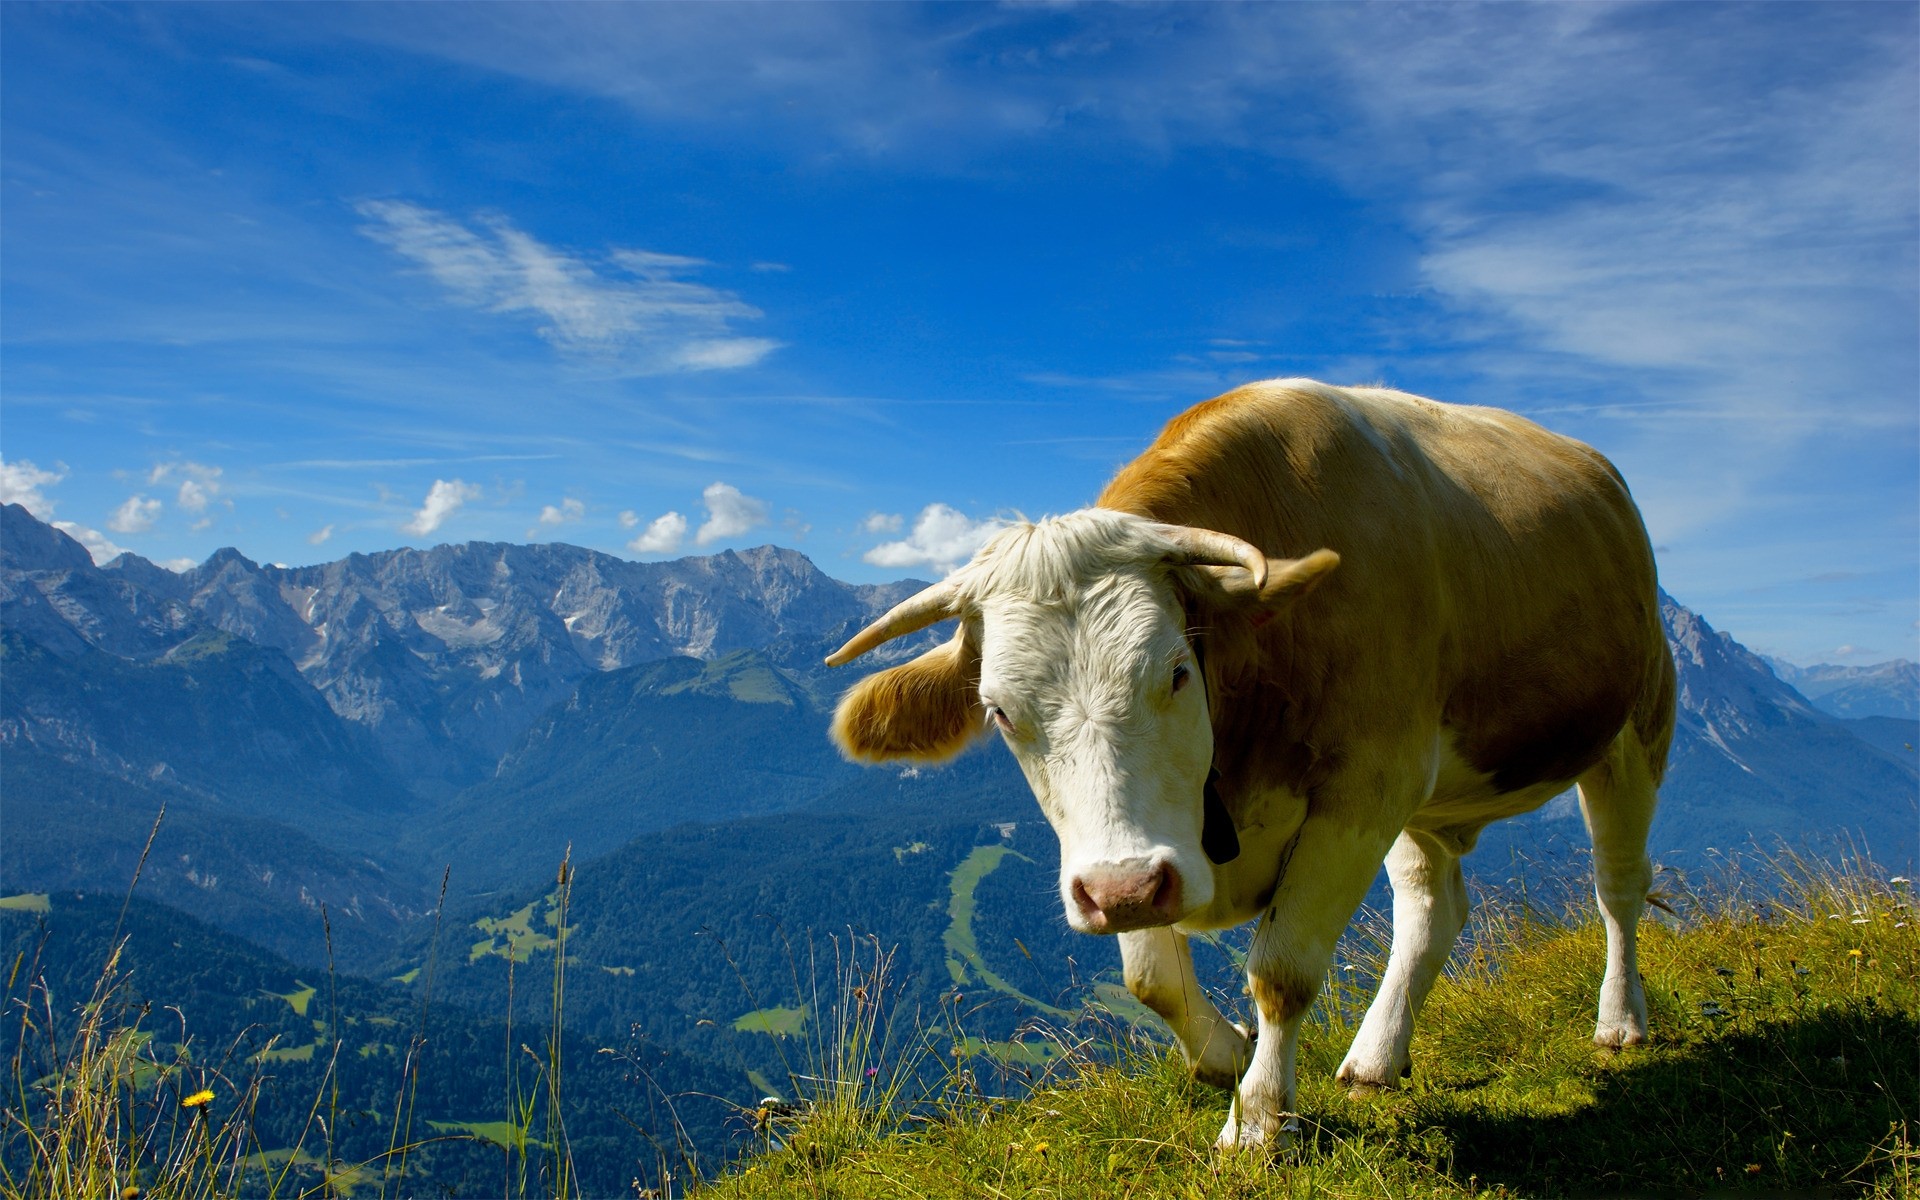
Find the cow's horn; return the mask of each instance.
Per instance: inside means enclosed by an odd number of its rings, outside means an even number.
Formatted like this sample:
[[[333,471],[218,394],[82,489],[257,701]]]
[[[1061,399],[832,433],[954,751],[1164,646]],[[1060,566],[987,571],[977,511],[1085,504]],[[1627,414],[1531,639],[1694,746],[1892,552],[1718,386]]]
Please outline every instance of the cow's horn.
[[[1175,545],[1179,561],[1191,565],[1237,566],[1249,571],[1255,592],[1264,587],[1267,578],[1268,564],[1265,556],[1258,548],[1243,540],[1223,533],[1192,527],[1163,525],[1159,531]]]
[[[961,610],[959,588],[950,581],[929,587],[898,604],[883,616],[863,629],[825,660],[828,666],[839,666],[890,640],[916,631],[958,614]]]

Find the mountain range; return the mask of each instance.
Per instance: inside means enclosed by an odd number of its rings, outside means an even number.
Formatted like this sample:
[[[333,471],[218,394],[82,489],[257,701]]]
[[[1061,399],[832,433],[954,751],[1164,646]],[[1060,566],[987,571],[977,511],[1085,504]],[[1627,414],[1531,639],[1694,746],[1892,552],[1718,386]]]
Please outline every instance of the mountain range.
[[[539,1021],[541,988],[514,987],[514,969],[556,952],[558,863],[570,854],[568,1027],[608,1045],[641,1036],[663,1059],[662,1088],[784,1090],[796,1035],[817,1013],[819,965],[865,933],[894,948],[903,1004],[957,1026],[1005,1071],[1045,1058],[1045,1042],[1020,1040],[1026,1020],[1065,1020],[1093,999],[1126,1012],[1113,943],[1069,932],[1053,890],[1058,851],[1009,755],[989,746],[939,770],[857,768],[841,760],[824,735],[833,700],[858,674],[920,651],[939,630],[900,640],[852,670],[825,670],[823,653],[923,583],[852,586],[831,579],[796,551],[774,547],[642,564],[571,546],[479,543],[362,555],[301,569],[254,563],[231,549],[179,574],[129,554],[97,567],[80,545],[13,505],[0,520],[0,916],[15,925],[45,905],[86,955],[107,935],[94,894],[123,895],[137,869],[144,918],[185,946],[204,922],[230,939],[238,973],[291,986],[290,973],[328,967],[365,976],[369,1012],[429,988],[457,1022]],[[1914,870],[1920,767],[1911,664],[1815,669],[1821,701],[1670,597],[1661,608],[1678,673],[1680,714],[1651,849],[1665,865],[1692,868],[1744,847],[1872,851],[1889,869]],[[1578,855],[1586,842],[1571,795],[1488,831],[1467,867],[1488,881]],[[706,1147],[727,1139],[724,1106],[701,1118]],[[1225,981],[1236,939],[1199,951]],[[154,1000],[171,1004],[169,969],[146,966]],[[446,1119],[469,1120],[478,1101],[453,1089]],[[238,999],[206,1006],[239,1022],[252,1010]]]

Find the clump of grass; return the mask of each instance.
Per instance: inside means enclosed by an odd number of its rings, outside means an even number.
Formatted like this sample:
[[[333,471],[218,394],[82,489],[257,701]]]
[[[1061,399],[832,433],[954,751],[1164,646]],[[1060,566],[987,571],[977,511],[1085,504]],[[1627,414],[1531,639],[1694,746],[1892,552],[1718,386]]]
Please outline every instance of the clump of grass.
[[[1332,1079],[1355,1031],[1380,930],[1363,926],[1306,1031],[1300,1059],[1302,1134],[1274,1156],[1215,1154],[1209,1146],[1225,1115],[1227,1094],[1192,1084],[1176,1057],[1136,1037],[1061,1038],[1070,1053],[1025,1099],[997,1104],[950,1089],[928,1121],[908,1122],[879,1107],[848,1110],[830,1156],[776,1141],[700,1191],[713,1197],[1116,1196],[1125,1197],[1692,1195],[1716,1190],[1909,1196],[1920,1182],[1913,1124],[1920,1099],[1920,935],[1912,918],[1910,885],[1857,860],[1836,868],[1778,858],[1693,888],[1672,880],[1644,925],[1641,958],[1655,1044],[1613,1053],[1590,1043],[1605,937],[1590,911],[1546,913],[1523,897],[1487,897],[1472,932],[1423,1011],[1407,1087],[1354,1100]]]
[[[17,1048],[12,1073],[17,1093],[3,1115],[7,1133],[24,1141],[24,1170],[0,1166],[0,1195],[26,1197],[213,1196],[239,1194],[252,1138],[250,1117],[259,1094],[257,1076],[236,1086],[227,1073],[228,1061],[205,1067],[195,1062],[185,1033],[166,1050],[147,1026],[150,1009],[129,1007],[120,993],[117,948],[70,1032],[62,1032],[56,1009],[44,986],[31,989],[32,1002],[20,1005],[21,1049],[37,1043],[55,1051],[51,1061],[34,1064]],[[10,991],[23,964],[16,962]]]
[[[794,1101],[768,1097],[741,1115],[750,1123],[761,1151],[789,1164],[784,1176],[792,1187],[811,1191],[849,1160],[874,1150],[915,1118],[930,1064],[939,1063],[931,1036],[907,1026],[892,1003],[894,954],[872,936],[833,937],[833,968],[824,1020],[808,1022],[801,1047],[804,1061],[795,1063],[781,1051]],[[809,970],[810,1012],[822,1012],[816,972]]]
[[[398,1126],[386,1153],[364,1163],[344,1163],[335,1153],[334,1135],[341,1118],[338,1066],[340,1017],[331,958],[331,920],[325,905],[320,908],[328,946],[328,1013],[317,1048],[327,1048],[326,1065],[307,1110],[304,1126],[292,1147],[269,1151],[258,1138],[256,1120],[264,1079],[261,1066],[272,1061],[277,1035],[256,1051],[244,1031],[230,1046],[202,1057],[181,1010],[168,1005],[157,1018],[152,1002],[135,1000],[123,960],[126,911],[166,812],[162,806],[138,863],[108,951],[85,1002],[75,1008],[57,1004],[41,970],[48,939],[45,931],[31,959],[23,952],[11,966],[5,993],[12,1000],[4,1019],[17,1021],[9,1067],[10,1094],[0,1104],[0,1200],[131,1200],[245,1196],[346,1196],[377,1179],[383,1196],[393,1175],[405,1177],[406,1155],[439,1138],[409,1140]],[[395,1102],[396,1116],[404,1106],[409,1122],[425,1025],[424,1006],[421,1031],[414,1039]],[[315,1158],[306,1147],[317,1137],[323,1157]]]

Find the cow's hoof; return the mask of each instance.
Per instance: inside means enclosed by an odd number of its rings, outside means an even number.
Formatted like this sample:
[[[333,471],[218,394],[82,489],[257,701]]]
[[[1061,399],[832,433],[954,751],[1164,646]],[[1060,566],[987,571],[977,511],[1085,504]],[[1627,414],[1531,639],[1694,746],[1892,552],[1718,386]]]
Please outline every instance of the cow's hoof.
[[[1239,1073],[1233,1066],[1216,1064],[1203,1061],[1192,1065],[1190,1073],[1193,1080],[1203,1085],[1230,1091],[1238,1083]]]
[[[1403,1080],[1411,1076],[1412,1069],[1410,1061],[1401,1062],[1396,1070],[1384,1063],[1366,1063],[1350,1058],[1338,1070],[1335,1081],[1348,1087],[1350,1099],[1358,1100],[1397,1089]]]
[[[1614,1025],[1610,1024],[1597,1025],[1593,1040],[1595,1045],[1603,1049],[1616,1051],[1628,1047],[1642,1046],[1648,1043],[1649,1035],[1645,1029],[1631,1024]]]
[[[1213,1148],[1219,1153],[1271,1153],[1291,1146],[1302,1128],[1299,1119],[1289,1114],[1279,1114],[1267,1121],[1257,1121],[1243,1118],[1236,1120],[1235,1114],[1231,1112]]]
[[[1200,1058],[1191,1063],[1190,1071],[1192,1079],[1204,1085],[1226,1089],[1233,1089],[1251,1061],[1255,1037],[1237,1022],[1231,1025],[1230,1032],[1218,1031]]]

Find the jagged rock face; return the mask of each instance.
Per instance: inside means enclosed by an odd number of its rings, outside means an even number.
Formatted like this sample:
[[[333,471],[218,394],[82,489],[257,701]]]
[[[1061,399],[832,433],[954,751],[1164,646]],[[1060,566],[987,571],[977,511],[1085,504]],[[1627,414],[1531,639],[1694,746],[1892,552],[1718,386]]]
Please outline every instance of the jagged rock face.
[[[207,628],[188,606],[173,596],[160,593],[95,567],[85,549],[65,534],[42,523],[19,505],[0,506],[0,624],[30,637],[57,654],[73,656],[92,646],[120,657],[145,660],[158,657]]]
[[[1769,725],[1818,722],[1821,716],[1795,688],[1781,681],[1761,658],[1662,592],[1659,600],[1675,667],[1681,719],[1723,734],[1750,735]]]
[[[771,546],[662,563],[639,563],[564,544],[475,543],[390,551],[301,568],[263,566],[228,548],[177,577],[132,554],[97,569],[78,544],[13,505],[0,528],[5,623],[57,651],[84,643],[123,657],[154,658],[210,627],[283,652],[339,715],[367,729],[394,764],[419,783],[457,785],[483,778],[541,712],[569,695],[583,676],[678,655],[706,658],[783,643],[817,644],[869,619],[921,584],[854,586],[830,579],[799,552]]]

